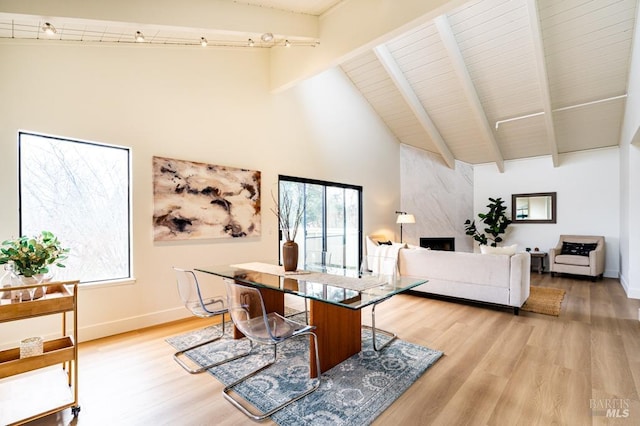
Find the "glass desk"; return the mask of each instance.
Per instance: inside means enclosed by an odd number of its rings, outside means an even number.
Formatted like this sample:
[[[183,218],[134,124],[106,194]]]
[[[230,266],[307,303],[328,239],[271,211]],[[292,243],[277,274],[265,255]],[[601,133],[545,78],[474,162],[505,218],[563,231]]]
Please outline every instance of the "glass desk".
[[[381,302],[395,295],[425,283],[425,279],[404,276],[391,279],[384,279],[380,276],[359,276],[357,271],[341,269],[322,271],[301,271],[293,274],[285,273],[275,265],[254,263],[239,265],[215,266],[195,269],[200,272],[211,274],[240,283],[258,288],[262,295],[267,311],[284,315],[284,294],[288,293],[309,299],[309,323],[316,327],[315,333],[318,337],[318,350],[322,372],[326,371],[355,354],[361,351],[361,309]],[[311,361],[312,377],[316,377],[314,353],[316,352],[311,348]],[[241,334],[235,329],[234,338],[241,338]]]

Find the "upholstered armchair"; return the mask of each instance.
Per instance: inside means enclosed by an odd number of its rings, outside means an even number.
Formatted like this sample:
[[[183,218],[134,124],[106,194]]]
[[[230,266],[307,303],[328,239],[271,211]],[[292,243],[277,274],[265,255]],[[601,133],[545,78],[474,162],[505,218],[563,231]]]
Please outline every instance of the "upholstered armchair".
[[[557,246],[549,250],[549,264],[552,277],[557,273],[564,273],[590,276],[594,282],[597,277],[602,277],[604,272],[605,256],[605,240],[603,236],[561,235]]]

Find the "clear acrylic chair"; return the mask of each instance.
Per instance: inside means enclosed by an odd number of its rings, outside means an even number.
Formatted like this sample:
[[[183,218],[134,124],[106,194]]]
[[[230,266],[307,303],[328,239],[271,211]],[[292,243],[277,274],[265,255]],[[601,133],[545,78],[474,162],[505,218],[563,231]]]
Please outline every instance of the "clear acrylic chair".
[[[319,375],[320,369],[320,361],[318,355],[318,347],[317,336],[312,331],[315,327],[290,320],[276,313],[266,313],[262,296],[258,289],[238,284],[231,280],[224,280],[227,291],[228,309],[235,326],[251,341],[259,344],[272,345],[274,350],[272,360],[266,364],[225,387],[223,391],[224,397],[243,413],[254,420],[261,420],[266,418],[290,404],[315,391],[320,386],[320,378],[311,379],[311,387],[305,391],[291,398],[269,411],[256,413],[249,410],[250,403],[234,396],[231,392],[236,386],[270,367],[276,363],[277,357],[277,345],[290,338],[302,336],[311,336],[314,340],[316,367]],[[255,406],[253,411],[259,411]]]
[[[364,277],[367,276],[374,277],[380,280],[381,285],[395,285],[399,274],[397,264],[397,259],[392,257],[378,256],[374,255],[365,256],[361,265],[360,271],[360,275]],[[370,329],[372,333],[372,343],[374,351],[381,351],[397,338],[397,334],[376,327],[375,322],[375,313],[377,305],[391,298],[387,297],[376,302],[372,305],[371,318],[372,326],[364,325],[361,327]],[[381,334],[386,336],[390,339],[385,342],[382,346],[378,347],[377,340],[377,334]]]
[[[175,267],[173,267],[177,277],[177,282],[179,294],[185,306],[193,315],[203,318],[221,316],[222,324],[222,331],[219,335],[207,340],[188,347],[174,353],[174,360],[187,371],[192,374],[197,374],[224,363],[247,355],[249,352],[241,354],[207,365],[196,368],[191,368],[184,360],[186,353],[190,351],[219,340],[225,335],[225,315],[228,311],[225,302],[225,297],[221,296],[206,298],[203,297],[199,283],[195,274],[192,270],[187,270]]]

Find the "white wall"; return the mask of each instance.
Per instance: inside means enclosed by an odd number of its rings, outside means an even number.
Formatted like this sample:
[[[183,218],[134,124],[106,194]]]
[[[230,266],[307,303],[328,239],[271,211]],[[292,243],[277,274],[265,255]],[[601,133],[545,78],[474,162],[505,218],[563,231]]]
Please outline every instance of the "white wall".
[[[518,193],[557,192],[557,224],[513,224],[508,227],[503,245],[518,244],[518,249],[523,250],[527,247],[539,247],[542,252],[557,245],[559,234],[604,235],[606,243],[606,255],[605,276],[617,278],[620,270],[619,256],[620,179],[620,164],[618,147],[560,155],[560,166],[554,169],[550,157],[540,157],[520,160],[506,161],[504,173],[499,173],[494,164],[478,165],[474,167],[474,215],[487,211],[488,198],[502,197],[511,215],[511,195]]]
[[[640,215],[640,31],[636,30],[634,37],[626,104],[620,142],[621,156],[621,235],[621,272],[620,280],[629,297],[640,298],[640,245],[640,224],[637,219]],[[636,21],[640,20],[640,7],[636,7]]]
[[[138,46],[67,45],[44,43],[0,42],[0,203],[0,241],[18,234],[17,154],[16,137],[19,129],[132,147],[133,168],[134,284],[83,288],[79,295],[81,341],[176,319],[187,315],[178,298],[170,266],[196,267],[234,262],[277,259],[277,227],[270,194],[276,187],[278,173],[364,186],[365,230],[393,226],[393,218],[384,213],[399,203],[399,145],[340,70],[333,69],[276,96],[269,92],[268,53],[262,50],[235,50]],[[155,155],[260,170],[262,174],[262,236],[249,239],[154,243],[152,228],[153,209],[151,159]],[[28,335],[27,330],[4,329],[0,344]],[[207,277],[204,284],[222,291],[219,281]]]

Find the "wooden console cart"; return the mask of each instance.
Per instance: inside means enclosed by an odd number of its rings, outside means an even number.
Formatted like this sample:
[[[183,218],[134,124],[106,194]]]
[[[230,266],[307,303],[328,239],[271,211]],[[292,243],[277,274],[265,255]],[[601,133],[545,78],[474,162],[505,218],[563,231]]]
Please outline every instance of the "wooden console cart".
[[[22,424],[71,407],[74,417],[80,410],[78,403],[78,376],[77,319],[77,281],[45,283],[46,296],[30,301],[11,303],[11,299],[2,299],[0,305],[0,330],[5,323],[58,314],[62,317],[62,328],[61,337],[43,341],[43,354],[20,359],[20,347],[0,351],[0,418],[0,424]],[[71,312],[73,321],[71,334],[67,329],[67,316]],[[34,288],[34,286],[11,287],[13,290]],[[60,365],[61,370],[53,366]]]

